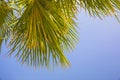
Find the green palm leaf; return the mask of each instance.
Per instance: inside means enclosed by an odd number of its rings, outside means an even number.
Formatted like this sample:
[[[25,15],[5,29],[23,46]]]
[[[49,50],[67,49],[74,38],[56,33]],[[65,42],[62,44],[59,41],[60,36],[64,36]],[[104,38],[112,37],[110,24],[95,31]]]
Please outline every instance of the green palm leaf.
[[[82,6],[86,11],[87,9],[88,13],[92,16],[97,16],[101,18],[105,16],[112,15],[113,16],[114,15],[115,16],[120,13],[120,0],[79,0],[80,4],[79,2],[81,8]]]
[[[13,23],[13,21],[15,17],[14,17],[12,8],[9,7],[7,3],[8,2],[6,2],[3,0],[1,0],[0,3],[0,48],[3,41],[4,40],[7,38],[8,35],[9,37],[11,26]]]
[[[32,66],[36,66],[43,65],[50,66],[51,62],[50,62],[52,57],[52,64],[56,64],[60,62],[63,66],[66,66],[70,64],[64,55],[64,51],[66,50],[69,50],[74,47],[74,45],[77,41],[76,30],[74,26],[73,28],[74,22],[72,18],[72,11],[67,13],[71,17],[68,17],[64,14],[66,10],[61,9],[57,9],[62,6],[58,5],[46,5],[47,3],[50,4],[56,3],[52,1],[46,1],[45,0],[46,4],[43,4],[41,1],[37,0],[33,2],[32,1],[30,2],[25,1],[27,7],[22,8],[24,9],[22,16],[19,19],[19,20],[14,27],[13,30],[12,40],[10,42],[10,46],[13,46],[11,50],[10,55],[17,49],[18,51],[15,56],[22,62],[25,63],[27,63]],[[50,9],[48,8],[51,7]],[[56,7],[57,6],[59,7]]]

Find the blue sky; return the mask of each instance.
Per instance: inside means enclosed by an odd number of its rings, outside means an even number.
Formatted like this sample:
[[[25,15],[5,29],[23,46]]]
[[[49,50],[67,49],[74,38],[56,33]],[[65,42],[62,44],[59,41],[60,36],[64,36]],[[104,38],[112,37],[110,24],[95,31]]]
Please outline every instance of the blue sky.
[[[35,70],[34,68],[28,67],[17,62],[15,58],[11,58],[4,55],[4,53],[8,50],[4,47],[6,46],[4,44],[2,50],[2,55],[0,55],[0,80],[120,80],[120,25],[116,20],[116,19],[112,17],[107,17],[103,19],[105,20],[101,20],[97,18],[90,17],[86,14],[84,12],[80,12],[80,14],[78,14],[77,27],[78,25],[79,36],[80,40],[76,47],[70,54],[66,54],[71,63],[71,65],[70,67],[66,69],[62,69],[61,67],[55,67],[55,69],[53,70],[48,70],[44,68],[37,69]]]

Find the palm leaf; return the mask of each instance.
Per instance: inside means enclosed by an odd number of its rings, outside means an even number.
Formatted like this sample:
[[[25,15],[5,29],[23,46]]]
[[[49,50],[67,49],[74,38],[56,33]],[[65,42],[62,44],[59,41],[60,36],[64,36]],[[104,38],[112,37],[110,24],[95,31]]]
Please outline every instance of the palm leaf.
[[[115,16],[119,14],[120,12],[120,0],[79,0],[80,7],[84,8],[87,12],[88,10],[88,13],[92,16],[97,16],[101,18],[108,15],[112,15],[113,16],[114,15]]]
[[[3,45],[1,45],[4,40],[7,39],[8,35],[9,36],[11,29],[11,27],[13,23],[13,21],[15,17],[14,17],[12,9],[8,6],[7,2],[6,2],[3,0],[1,0],[0,3],[0,47]]]
[[[10,42],[10,46],[13,46],[11,50],[10,55],[17,49],[18,51],[16,54],[16,58],[17,56],[18,60],[24,63],[28,63],[28,65],[35,66],[41,66],[39,65],[45,66],[43,65],[49,66],[51,63],[51,57],[54,65],[55,64],[60,63],[65,66],[69,65],[69,63],[65,56],[64,55],[64,51],[65,49],[69,50],[74,47],[74,45],[77,41],[77,39],[75,27],[73,27],[74,23],[73,19],[65,16],[64,12],[65,10],[63,11],[59,9],[56,9],[60,7],[55,7],[59,5],[45,5],[41,1],[37,0],[34,2],[26,2],[26,3],[28,6],[24,8],[25,10],[17,23],[14,27],[13,30],[13,37],[11,41]],[[51,4],[54,2],[52,1],[44,1],[47,3]],[[71,16],[71,14],[73,13],[69,12],[69,16]],[[51,6],[50,10],[49,8]]]

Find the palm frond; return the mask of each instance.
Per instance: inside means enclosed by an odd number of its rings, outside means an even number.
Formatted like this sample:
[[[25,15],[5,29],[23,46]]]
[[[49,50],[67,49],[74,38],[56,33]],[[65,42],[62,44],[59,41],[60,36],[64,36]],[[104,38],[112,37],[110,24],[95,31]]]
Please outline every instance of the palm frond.
[[[105,16],[111,15],[112,17],[114,15],[115,16],[119,14],[120,14],[120,0],[79,0],[79,3],[80,7],[84,8],[87,12],[88,10],[88,13],[92,16],[97,16],[101,18]]]
[[[45,0],[46,4],[41,2],[40,0],[36,0],[33,2],[27,2],[27,4],[28,6],[24,8],[25,10],[17,23],[14,27],[13,30],[13,34],[12,39],[10,43],[10,46],[13,46],[11,50],[11,55],[17,48],[18,52],[17,54],[16,52],[16,56],[18,59],[19,60],[24,63],[27,63],[32,66],[41,66],[39,65],[45,66],[43,65],[49,66],[51,62],[50,62],[52,57],[52,60],[53,64],[57,64],[61,63],[64,66],[66,66],[70,64],[64,55],[65,48],[67,50],[71,50],[71,47],[73,50],[74,45],[77,41],[76,30],[74,26],[73,28],[74,22],[72,18],[71,12],[68,12],[69,16],[71,16],[71,17],[66,16],[64,13],[65,10],[61,9],[61,10],[56,8],[62,7],[57,5],[46,5],[48,2],[48,4],[52,4],[56,2],[51,1],[47,1]],[[49,8],[50,6],[50,10]]]
[[[0,47],[3,45],[1,45],[3,41],[4,40],[5,40],[10,32],[10,29],[12,28],[10,28],[13,23],[13,17],[14,19],[13,15],[14,17],[12,9],[8,6],[6,1],[2,0],[0,2]]]

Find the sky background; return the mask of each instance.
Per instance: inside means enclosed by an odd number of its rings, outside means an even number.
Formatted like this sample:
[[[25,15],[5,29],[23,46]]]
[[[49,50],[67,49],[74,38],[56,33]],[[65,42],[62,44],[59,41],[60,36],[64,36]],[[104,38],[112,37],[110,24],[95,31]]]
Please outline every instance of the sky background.
[[[2,55],[0,55],[0,80],[120,80],[120,25],[116,20],[116,19],[112,17],[107,17],[103,19],[105,20],[99,20],[101,19],[91,17],[86,14],[83,11],[78,14],[77,27],[78,25],[79,36],[80,40],[76,47],[70,54],[66,54],[67,58],[70,60],[71,64],[71,66],[70,67],[66,69],[62,69],[61,67],[55,67],[54,70],[47,70],[46,68],[42,68],[36,69],[22,65],[18,62],[17,62],[15,58],[11,58],[6,56],[4,53],[6,53],[7,49],[6,49],[4,44],[2,50]]]

